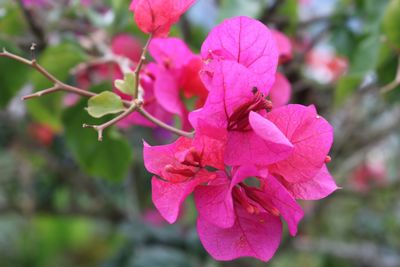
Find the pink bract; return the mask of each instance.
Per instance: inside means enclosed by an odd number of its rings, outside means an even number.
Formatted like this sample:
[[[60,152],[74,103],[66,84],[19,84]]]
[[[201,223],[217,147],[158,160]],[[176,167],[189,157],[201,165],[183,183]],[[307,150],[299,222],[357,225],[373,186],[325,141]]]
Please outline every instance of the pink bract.
[[[287,36],[280,32],[276,30],[272,30],[272,33],[276,41],[278,47],[279,55],[279,63],[282,64],[292,59],[292,49],[293,51],[292,45],[290,40]]]
[[[292,88],[289,82],[285,76],[278,72],[277,72],[275,77],[275,81],[269,93],[269,96],[272,102],[273,107],[275,108],[280,107],[285,105],[289,102],[291,95]]]
[[[256,82],[252,85],[255,86],[264,93],[268,93],[270,88],[273,83],[278,62],[278,50],[273,36],[271,32],[265,25],[258,21],[247,17],[236,17],[234,18],[225,20],[224,22],[212,30],[203,44],[201,50],[201,54],[203,58],[211,63],[216,60],[229,60],[238,62],[250,70],[253,76],[257,76]]]
[[[284,160],[269,166],[269,170],[273,173],[277,173],[282,176],[289,182],[304,182],[313,178],[318,173],[325,163],[326,157],[331,147],[333,140],[333,128],[326,120],[317,114],[314,106],[307,107],[293,104],[276,109],[267,114],[267,118],[277,126],[294,146],[294,151],[288,158]]]
[[[281,236],[281,223],[279,219],[280,213],[288,223],[291,235],[295,235],[297,231],[297,225],[303,216],[302,210],[287,190],[272,175],[265,178],[259,177],[261,185],[260,187],[249,186],[243,183],[245,179],[252,176],[257,177],[259,173],[256,168],[248,166],[238,168],[231,180],[223,173],[219,173],[219,177],[211,182],[206,186],[198,186],[195,190],[195,198],[196,206],[199,212],[198,225],[199,236],[206,250],[215,258],[221,260],[231,260],[238,257],[247,256],[255,257],[265,261],[269,260],[275,252],[279,244]]]
[[[135,21],[141,31],[145,33],[151,34],[155,37],[166,37],[170,30],[171,26],[177,22],[182,14],[196,1],[194,0],[133,0],[130,5],[130,9],[134,14]]]

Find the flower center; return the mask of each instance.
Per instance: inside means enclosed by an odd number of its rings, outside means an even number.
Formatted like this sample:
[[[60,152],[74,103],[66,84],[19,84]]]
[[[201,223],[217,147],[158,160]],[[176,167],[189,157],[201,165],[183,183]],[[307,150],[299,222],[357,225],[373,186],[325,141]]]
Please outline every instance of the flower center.
[[[249,186],[243,183],[238,184],[240,185],[234,187],[233,192],[233,198],[241,205],[245,208],[248,213],[253,214],[258,214],[262,210],[267,212],[274,216],[279,216],[280,214],[279,210],[269,200],[265,198],[264,193],[260,188]]]
[[[187,178],[193,177],[200,169],[202,167],[201,160],[201,156],[197,150],[196,152],[196,149],[192,147],[192,148],[182,151],[175,153],[175,157],[180,164],[176,165],[169,164],[164,167],[164,171],[171,174],[174,174],[183,176]]]
[[[250,130],[249,123],[249,114],[252,110],[256,112],[262,110],[266,110],[268,111],[272,109],[272,102],[266,99],[263,93],[261,93],[255,86],[252,91],[253,93],[253,97],[252,99],[236,108],[232,114],[228,119],[228,131],[246,131]]]

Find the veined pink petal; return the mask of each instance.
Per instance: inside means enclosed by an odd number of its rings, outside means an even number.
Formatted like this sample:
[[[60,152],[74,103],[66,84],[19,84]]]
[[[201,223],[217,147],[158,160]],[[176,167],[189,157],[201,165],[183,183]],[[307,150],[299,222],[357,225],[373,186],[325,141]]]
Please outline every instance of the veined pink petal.
[[[247,69],[243,66],[233,61],[222,61],[215,64],[215,68],[210,72],[202,72],[201,74],[203,82],[211,77],[211,80],[205,82],[210,92],[205,104],[202,109],[189,113],[189,120],[194,128],[197,129],[197,122],[200,118],[218,127],[225,128],[227,127],[227,121],[229,117],[237,107],[253,98],[252,89],[256,84],[254,75]]]
[[[275,78],[275,82],[272,87],[270,91],[269,96],[272,102],[274,108],[280,107],[284,105],[288,104],[289,100],[290,100],[292,88],[290,83],[285,76],[278,72],[277,71]]]
[[[190,148],[192,144],[192,140],[188,138],[184,137],[180,137],[173,143],[168,145],[154,146],[150,146],[144,142],[144,147],[143,151],[144,163],[147,170],[152,173],[159,176],[168,181],[173,182],[180,182],[188,180],[188,177],[179,174],[164,172],[165,168],[168,164],[176,168],[181,168],[181,163],[177,159],[177,153],[178,153]],[[192,169],[186,166],[185,168]]]
[[[203,217],[203,219],[216,226],[222,228],[228,228],[232,227],[235,221],[235,214],[233,208],[233,200],[231,194],[230,181],[224,172],[218,172],[218,177],[207,185],[197,187],[194,192],[194,196],[197,209],[200,217]]]
[[[177,183],[166,182],[161,180],[154,176],[152,179],[152,200],[154,204],[162,216],[171,224],[175,222],[179,214],[180,208],[186,197],[192,193],[194,188],[202,181],[198,179],[194,179],[187,182]]]
[[[311,179],[304,182],[294,183],[285,183],[286,188],[289,190],[296,199],[311,200],[318,200],[326,197],[338,189],[338,187],[335,182],[333,178],[330,174],[326,166],[327,165],[323,165],[319,172]]]
[[[264,199],[268,200],[274,207],[278,209],[282,216],[288,224],[289,231],[292,236],[295,236],[297,233],[297,225],[304,215],[303,211],[301,207],[283,185],[278,182],[274,176],[270,175],[265,179]]]
[[[206,60],[230,60],[238,62],[250,70],[254,75],[258,76],[257,84],[255,84],[264,94],[268,92],[273,83],[278,62],[278,51],[275,39],[269,29],[263,24],[257,20],[242,16],[226,20],[221,24],[212,30],[203,44],[201,50],[202,57]]]
[[[227,261],[242,257],[254,257],[267,262],[275,253],[280,243],[282,231],[282,225],[279,217],[273,216],[264,212],[257,214],[250,214],[240,206],[235,207],[236,215],[236,220],[234,225],[230,228],[224,229],[216,226],[210,223],[202,217],[198,217],[197,228],[200,239],[204,247],[213,258],[217,260]]]
[[[193,143],[194,147],[199,151],[201,151],[202,157],[202,165],[206,166],[210,166],[221,170],[225,169],[224,159],[225,149],[227,137],[227,132],[219,128],[215,127],[206,121],[204,120],[199,120],[198,125]]]
[[[322,167],[333,142],[333,128],[326,120],[317,114],[314,106],[290,105],[275,109],[271,112],[267,114],[267,118],[277,126],[281,130],[294,146],[294,150],[290,156],[286,159],[277,163],[271,165],[269,169],[271,173],[276,173],[284,177],[290,183],[304,182],[313,178],[319,171]]]
[[[246,164],[265,165],[271,164],[287,158],[293,152],[293,146],[281,131],[270,121],[259,114],[254,112],[250,112],[249,121],[251,126],[254,131],[233,131],[229,133],[225,157],[225,163],[228,165],[234,166]]]
[[[152,34],[156,37],[165,37],[167,36],[172,25],[176,23],[181,15],[196,1],[194,0],[133,0],[130,6],[130,10],[134,12],[135,20],[140,30],[146,33]]]
[[[246,178],[258,176],[259,172],[254,166],[250,165],[240,167],[234,171],[234,175],[230,181],[224,172],[218,172],[218,177],[206,185],[197,187],[195,191],[195,201],[197,209],[199,212],[199,216],[216,226],[222,228],[228,228],[232,227],[235,221],[235,217],[232,194],[232,191],[234,187],[245,180]]]

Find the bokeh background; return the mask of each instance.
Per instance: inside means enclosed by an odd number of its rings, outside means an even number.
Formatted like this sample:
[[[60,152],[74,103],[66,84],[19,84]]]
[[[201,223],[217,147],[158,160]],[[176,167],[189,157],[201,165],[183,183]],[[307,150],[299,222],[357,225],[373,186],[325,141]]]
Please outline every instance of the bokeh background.
[[[301,203],[306,212],[296,239],[284,234],[282,244],[275,257],[268,264],[246,259],[225,263],[213,261],[200,245],[195,228],[196,213],[192,200],[187,202],[178,224],[170,225],[163,221],[151,203],[150,176],[143,168],[141,139],[156,144],[168,143],[173,137],[160,130],[137,127],[109,129],[103,143],[98,143],[95,131],[80,128],[83,122],[94,122],[83,109],[87,102],[64,94],[57,94],[23,102],[20,97],[49,84],[31,69],[11,60],[0,58],[0,267],[91,267],[178,267],[269,266],[273,267],[306,266],[313,267],[358,266],[400,266],[400,88],[394,81],[398,70],[400,51],[400,0],[199,0],[172,30],[172,35],[183,38],[194,51],[198,51],[209,30],[226,18],[238,15],[254,17],[290,36],[294,51],[293,59],[280,67],[292,84],[292,103],[316,104],[320,113],[335,126],[335,139],[329,168],[342,189],[322,201]],[[94,91],[112,88],[111,76],[106,73],[99,76],[85,63],[108,54],[119,36],[129,36],[137,44],[126,49],[136,56],[145,38],[135,26],[128,8],[130,0],[53,0],[28,1],[0,0],[0,46],[29,58],[34,57],[60,79],[71,84],[82,84]],[[30,48],[33,41],[37,46],[32,54]]]

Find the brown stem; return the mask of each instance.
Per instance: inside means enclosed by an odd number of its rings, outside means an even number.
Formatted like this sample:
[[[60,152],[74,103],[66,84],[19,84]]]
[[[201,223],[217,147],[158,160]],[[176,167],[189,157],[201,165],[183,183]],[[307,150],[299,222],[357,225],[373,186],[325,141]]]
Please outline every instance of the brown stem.
[[[194,136],[194,132],[188,132],[178,129],[163,122],[153,116],[144,109],[141,107],[137,109],[137,112],[150,121],[163,128],[169,131],[178,135],[183,136],[190,138],[191,138]]]
[[[146,56],[148,48],[152,39],[152,35],[150,34],[144,47],[143,48],[141,56],[139,61],[134,71],[135,81],[136,81],[135,86],[135,91],[134,89],[135,94],[134,94],[133,98],[136,99],[138,98],[139,90],[140,76],[139,78],[140,72],[146,59]]]
[[[4,49],[0,54],[0,57],[6,57],[22,63],[36,70],[49,80],[54,83],[54,86],[48,89],[43,90],[27,96],[23,97],[23,99],[29,99],[59,91],[63,91],[77,94],[81,96],[90,98],[98,94],[63,83],[59,80],[34,60],[29,60],[9,52]],[[123,99],[123,104],[128,109],[112,120],[102,125],[96,126],[90,126],[86,125],[86,127],[90,127],[95,128],[98,132],[100,141],[102,138],[102,131],[109,126],[113,125],[133,112],[137,111],[145,117],[157,125],[171,132],[181,136],[193,137],[193,133],[184,131],[181,130],[169,125],[154,117],[144,109],[142,107],[142,100],[128,101]],[[144,53],[135,71],[135,75],[139,75],[140,69],[145,59],[145,53]],[[144,48],[146,51],[151,39],[151,35]]]
[[[101,141],[103,140],[103,131],[107,128],[115,124],[128,116],[139,108],[143,103],[140,101],[133,101],[133,102],[129,108],[119,115],[111,120],[104,123],[100,125],[93,125],[83,124],[83,128],[92,128],[96,130],[98,134],[98,140]]]

